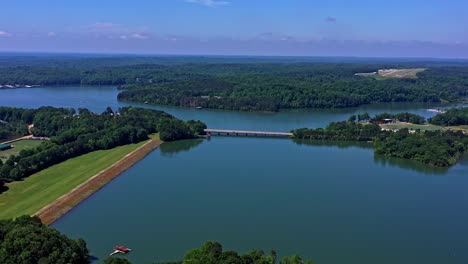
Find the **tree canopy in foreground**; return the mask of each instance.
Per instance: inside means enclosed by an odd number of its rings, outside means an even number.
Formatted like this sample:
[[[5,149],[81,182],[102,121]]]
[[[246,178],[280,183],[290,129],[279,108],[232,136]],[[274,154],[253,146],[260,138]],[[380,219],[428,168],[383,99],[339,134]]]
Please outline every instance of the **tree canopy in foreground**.
[[[224,251],[220,243],[208,241],[204,243],[201,247],[190,250],[184,256],[182,261],[161,263],[159,264],[278,264],[313,264],[313,260],[305,260],[301,257],[297,255],[289,256],[284,257],[279,261],[276,251],[273,250],[268,254],[261,250],[252,250],[247,253],[243,254],[233,251]]]
[[[76,240],[68,238],[56,230],[48,227],[42,224],[39,218],[35,217],[23,216],[13,220],[0,220],[0,263],[5,264],[27,264],[31,263],[44,264],[89,264],[88,251],[85,241],[81,239]]]

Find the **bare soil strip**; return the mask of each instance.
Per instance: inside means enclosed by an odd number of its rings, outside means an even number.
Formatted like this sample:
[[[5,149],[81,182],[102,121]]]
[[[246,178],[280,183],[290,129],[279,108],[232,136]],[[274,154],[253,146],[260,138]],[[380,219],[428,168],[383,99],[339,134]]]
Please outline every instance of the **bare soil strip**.
[[[135,164],[137,162],[142,159],[153,150],[160,146],[163,142],[158,137],[149,141],[120,160],[111,166],[92,177],[66,194],[60,197],[52,203],[46,206],[34,214],[40,218],[44,224],[49,225],[57,220],[81,202],[103,187],[108,183]]]

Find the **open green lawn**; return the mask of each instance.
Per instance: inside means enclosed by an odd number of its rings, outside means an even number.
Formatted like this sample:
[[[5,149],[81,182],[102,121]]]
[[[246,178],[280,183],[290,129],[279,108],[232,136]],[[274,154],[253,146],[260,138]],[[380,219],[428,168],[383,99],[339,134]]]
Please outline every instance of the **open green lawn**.
[[[426,130],[431,131],[440,130],[444,130],[444,128],[439,126],[437,126],[430,124],[421,125],[413,124],[401,123],[398,123],[394,124],[385,124],[379,125],[383,128],[395,130],[393,129],[400,129],[407,128],[411,130],[415,130],[419,129],[422,131]]]
[[[13,148],[8,150],[2,151],[0,151],[0,159],[4,160],[5,161],[12,155],[13,155],[17,156],[21,150],[29,148],[33,148],[36,147],[42,143],[42,141],[38,140],[20,140],[12,143],[8,143],[8,144],[13,146]]]
[[[147,141],[136,144],[121,146],[113,149],[97,151],[74,158],[53,166],[27,178],[24,181],[11,183],[8,190],[0,195],[0,219],[6,219],[20,216],[25,214],[32,215],[42,208],[68,192],[88,179],[121,159],[126,155],[145,143]]]

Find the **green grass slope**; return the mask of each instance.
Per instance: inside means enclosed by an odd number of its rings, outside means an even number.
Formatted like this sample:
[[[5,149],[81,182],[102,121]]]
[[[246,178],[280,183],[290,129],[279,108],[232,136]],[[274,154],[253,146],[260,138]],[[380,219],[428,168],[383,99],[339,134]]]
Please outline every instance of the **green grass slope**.
[[[146,142],[146,141],[135,144],[127,145],[108,150],[101,150],[90,153],[74,158],[53,166],[38,173],[20,182],[15,182],[8,185],[9,189],[0,195],[0,219],[5,219],[12,218],[27,214],[31,215],[84,182],[99,172],[105,169],[118,161],[128,154],[133,151]]]

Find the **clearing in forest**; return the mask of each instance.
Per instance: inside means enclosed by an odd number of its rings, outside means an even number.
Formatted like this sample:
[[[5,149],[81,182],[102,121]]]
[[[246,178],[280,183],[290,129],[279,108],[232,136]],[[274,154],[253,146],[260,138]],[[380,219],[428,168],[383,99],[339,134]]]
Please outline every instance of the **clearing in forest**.
[[[426,70],[425,68],[409,68],[407,69],[381,69],[376,72],[366,73],[356,73],[355,75],[359,76],[368,77],[373,77],[380,80],[385,79],[391,78],[408,79],[418,79],[417,74]]]

